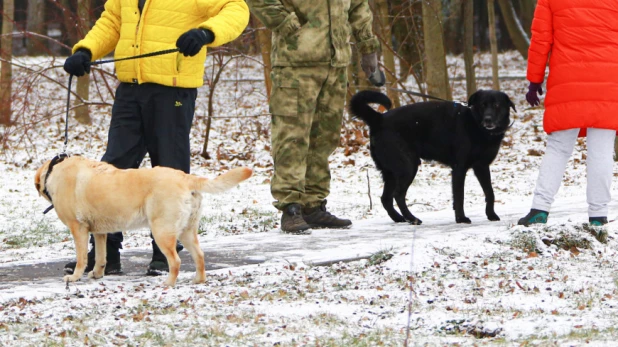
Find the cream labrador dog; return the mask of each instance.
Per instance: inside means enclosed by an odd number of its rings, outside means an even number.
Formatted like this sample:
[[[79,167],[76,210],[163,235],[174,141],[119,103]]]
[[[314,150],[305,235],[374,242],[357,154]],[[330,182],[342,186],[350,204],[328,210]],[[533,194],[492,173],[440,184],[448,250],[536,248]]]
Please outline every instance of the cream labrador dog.
[[[88,234],[93,232],[95,241],[95,267],[89,274],[90,278],[103,278],[106,259],[106,243],[107,233],[146,227],[150,227],[154,239],[167,259],[170,271],[164,285],[174,286],[180,269],[180,259],[176,251],[176,240],[179,239],[191,255],[196,267],[196,273],[193,283],[204,283],[206,278],[203,252],[200,248],[197,235],[202,197],[202,193],[218,193],[231,189],[253,174],[250,168],[235,168],[214,179],[209,179],[185,173],[179,170],[163,167],[120,170],[109,164],[77,156],[59,156],[44,163],[36,172],[35,185],[39,194],[52,203],[60,220],[69,228],[74,238],[77,256],[77,263],[74,273],[63,278],[66,282],[78,281],[84,273],[87,262]]]

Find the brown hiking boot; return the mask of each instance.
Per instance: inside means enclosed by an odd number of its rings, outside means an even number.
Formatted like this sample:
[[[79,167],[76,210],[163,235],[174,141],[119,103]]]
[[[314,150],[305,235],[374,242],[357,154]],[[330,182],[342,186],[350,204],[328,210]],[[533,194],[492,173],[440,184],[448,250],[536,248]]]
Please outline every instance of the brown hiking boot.
[[[352,222],[347,219],[341,219],[333,215],[326,210],[326,199],[319,206],[312,208],[303,208],[303,218],[306,223],[312,228],[347,228],[351,226]]]
[[[283,214],[281,220],[281,230],[286,233],[295,234],[311,234],[310,227],[303,218],[301,211],[301,206],[298,204],[289,204],[282,210]]]

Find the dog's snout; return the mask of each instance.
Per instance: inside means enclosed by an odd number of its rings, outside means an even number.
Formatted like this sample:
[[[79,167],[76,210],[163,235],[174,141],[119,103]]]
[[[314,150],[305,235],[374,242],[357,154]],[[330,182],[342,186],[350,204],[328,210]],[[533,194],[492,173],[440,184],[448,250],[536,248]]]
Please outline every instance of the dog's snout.
[[[495,121],[494,118],[495,118],[492,113],[485,113],[482,119],[482,121],[481,123],[483,127],[490,130],[496,127]]]

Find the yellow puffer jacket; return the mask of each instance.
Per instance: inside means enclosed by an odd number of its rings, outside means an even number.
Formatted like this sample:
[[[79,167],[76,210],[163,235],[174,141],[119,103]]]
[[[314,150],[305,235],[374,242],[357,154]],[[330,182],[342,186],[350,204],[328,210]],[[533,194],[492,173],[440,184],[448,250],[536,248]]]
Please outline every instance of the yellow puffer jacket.
[[[101,16],[86,36],[73,47],[73,52],[81,48],[89,49],[93,60],[99,59],[115,50],[115,59],[174,48],[177,38],[188,30],[195,28],[203,28],[214,32],[215,41],[205,46],[216,47],[236,39],[242,32],[249,22],[249,10],[243,0],[146,0],[141,16],[138,7],[138,0],[108,0]],[[195,88],[203,85],[204,64],[206,56],[206,47],[193,57],[186,57],[179,53],[172,53],[158,56],[115,62],[116,72],[120,82],[155,83],[168,86]]]

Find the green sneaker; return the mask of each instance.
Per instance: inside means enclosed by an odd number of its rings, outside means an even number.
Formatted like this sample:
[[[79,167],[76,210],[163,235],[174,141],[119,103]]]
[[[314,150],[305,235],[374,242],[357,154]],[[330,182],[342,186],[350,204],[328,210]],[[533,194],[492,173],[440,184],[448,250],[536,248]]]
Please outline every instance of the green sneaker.
[[[608,222],[607,217],[589,217],[589,227],[585,229],[595,237],[599,242],[603,243],[607,243],[608,239],[608,232],[605,226]]]
[[[602,226],[608,223],[607,217],[589,217],[589,225],[594,226]]]
[[[548,212],[540,210],[535,209],[531,209],[529,213],[524,217],[520,219],[519,220],[517,224],[520,225],[528,226],[532,224],[543,224],[547,223]]]

